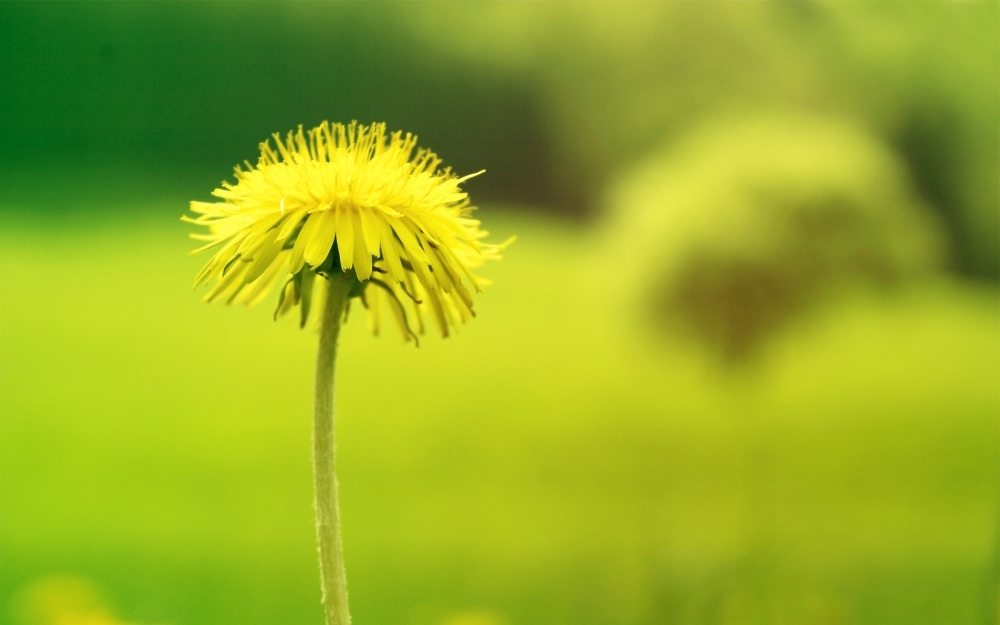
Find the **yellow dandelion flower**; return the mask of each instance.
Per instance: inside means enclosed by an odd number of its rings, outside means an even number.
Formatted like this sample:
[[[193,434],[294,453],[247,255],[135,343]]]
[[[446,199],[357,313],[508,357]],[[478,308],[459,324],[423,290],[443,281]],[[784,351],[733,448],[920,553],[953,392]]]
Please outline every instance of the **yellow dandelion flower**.
[[[348,297],[360,297],[368,310],[370,327],[377,334],[385,308],[408,340],[423,330],[423,313],[429,313],[445,337],[450,327],[474,317],[470,288],[479,292],[488,282],[471,271],[488,259],[498,259],[504,246],[482,242],[487,234],[470,215],[474,209],[460,184],[481,172],[459,178],[431,151],[417,148],[415,135],[386,132],[385,124],[323,124],[305,133],[302,128],[260,144],[261,155],[256,166],[236,167],[236,184],[225,182],[213,193],[221,202],[190,202],[196,217],[184,220],[209,228],[207,233],[190,235],[207,243],[193,253],[221,246],[195,279],[196,287],[215,281],[205,299],[253,305],[264,299],[278,283],[282,283],[276,318],[299,306],[304,326],[313,301],[322,296],[324,280],[315,280],[316,275],[354,280]]]
[[[283,280],[276,317],[299,306],[304,326],[311,306],[319,304],[322,312],[319,327],[313,423],[313,466],[322,594],[327,625],[350,625],[335,470],[333,391],[337,340],[347,304],[352,297],[359,297],[368,310],[371,329],[378,332],[384,307],[409,341],[423,330],[422,312],[428,311],[445,337],[451,327],[474,316],[470,289],[481,290],[488,282],[471,271],[488,259],[498,259],[505,245],[483,243],[487,234],[470,215],[474,208],[460,185],[472,176],[457,177],[429,150],[416,148],[416,136],[399,132],[387,134],[384,125],[324,124],[304,134],[303,129],[261,144],[258,164],[236,169],[236,181],[212,192],[221,202],[191,202],[196,217],[183,219],[208,228],[208,233],[191,235],[207,243],[194,252],[220,247],[196,278],[196,286],[215,281],[205,299],[254,305]]]

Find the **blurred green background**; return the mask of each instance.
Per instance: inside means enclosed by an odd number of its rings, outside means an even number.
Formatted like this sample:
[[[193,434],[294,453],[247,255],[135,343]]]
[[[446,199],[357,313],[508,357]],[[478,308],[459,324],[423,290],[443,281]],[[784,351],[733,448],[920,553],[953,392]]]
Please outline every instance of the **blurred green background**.
[[[503,262],[483,269],[496,282],[478,301],[479,318],[448,341],[429,337],[416,351],[393,334],[371,338],[357,312],[345,330],[338,369],[339,463],[347,569],[355,622],[409,625],[996,623],[998,613],[1000,429],[1000,3],[971,1],[911,3],[0,3],[0,622],[24,625],[321,623],[308,453],[314,333],[272,321],[268,305],[248,311],[203,305],[189,284],[202,262],[179,219],[191,199],[202,199],[271,133],[323,121],[381,121],[416,134],[460,173],[488,172],[466,184],[495,240],[519,236]]]

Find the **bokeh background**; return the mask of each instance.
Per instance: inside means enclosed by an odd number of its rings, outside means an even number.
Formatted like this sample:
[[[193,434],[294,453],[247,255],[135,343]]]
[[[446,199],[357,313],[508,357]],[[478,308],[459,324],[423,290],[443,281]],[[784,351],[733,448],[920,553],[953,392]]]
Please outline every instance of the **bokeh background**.
[[[460,173],[488,170],[466,184],[495,240],[519,236],[503,262],[484,269],[496,283],[478,300],[479,318],[453,338],[405,345],[393,333],[373,339],[358,316],[344,330],[338,376],[339,467],[348,576],[355,622],[407,625],[996,623],[998,613],[1000,429],[1000,3],[969,2],[600,3],[1,3],[0,27],[0,622],[22,625],[321,623],[310,474],[310,394],[315,335],[272,319],[269,304],[249,311],[202,304],[189,285],[200,263],[179,219],[192,199],[202,200],[271,133],[330,121],[381,121],[416,134]]]

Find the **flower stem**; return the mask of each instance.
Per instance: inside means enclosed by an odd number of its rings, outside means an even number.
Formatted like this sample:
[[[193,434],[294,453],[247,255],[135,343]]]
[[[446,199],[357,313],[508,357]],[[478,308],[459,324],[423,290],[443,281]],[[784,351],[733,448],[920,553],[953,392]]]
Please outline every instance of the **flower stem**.
[[[323,307],[316,369],[313,442],[313,456],[317,534],[319,547],[322,597],[327,625],[350,625],[343,553],[341,538],[338,499],[338,487],[335,471],[335,442],[333,405],[334,375],[337,342],[350,284],[334,277],[327,280],[327,293]]]

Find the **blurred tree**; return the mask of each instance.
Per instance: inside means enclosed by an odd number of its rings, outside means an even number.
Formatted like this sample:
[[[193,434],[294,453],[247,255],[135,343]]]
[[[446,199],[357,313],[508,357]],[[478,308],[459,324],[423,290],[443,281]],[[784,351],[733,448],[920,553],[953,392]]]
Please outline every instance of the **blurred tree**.
[[[614,259],[610,270],[632,276],[638,307],[646,311],[651,304],[660,317],[681,323],[730,359],[745,359],[768,337],[839,282],[862,278],[886,285],[939,266],[942,249],[936,220],[912,188],[905,167],[879,139],[842,120],[785,114],[709,124],[676,146],[652,157],[618,182],[611,195],[613,244],[601,257]]]

